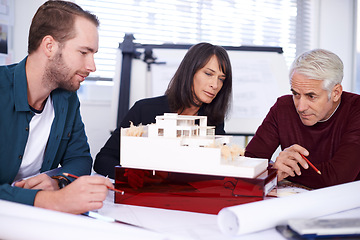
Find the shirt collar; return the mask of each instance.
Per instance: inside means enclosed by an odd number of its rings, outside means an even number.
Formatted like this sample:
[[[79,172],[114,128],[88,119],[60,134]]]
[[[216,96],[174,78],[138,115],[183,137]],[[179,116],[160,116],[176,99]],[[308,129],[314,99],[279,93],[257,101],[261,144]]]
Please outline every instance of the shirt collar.
[[[341,99],[338,105],[331,115],[326,119],[325,120],[317,121],[321,123],[322,122],[326,122],[327,121],[332,117],[339,107],[341,103]]]
[[[25,66],[27,58],[26,56],[15,68],[14,75],[14,87],[15,107],[16,111],[30,111],[29,104],[28,106],[27,86],[27,81],[25,67]]]

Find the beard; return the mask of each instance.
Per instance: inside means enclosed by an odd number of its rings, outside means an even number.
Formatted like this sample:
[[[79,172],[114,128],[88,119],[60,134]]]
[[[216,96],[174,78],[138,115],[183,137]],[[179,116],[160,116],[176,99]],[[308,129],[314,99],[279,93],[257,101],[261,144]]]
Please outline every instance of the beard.
[[[72,76],[76,75],[71,73],[71,69],[67,66],[63,59],[61,50],[59,50],[56,54],[53,59],[50,60],[47,64],[45,69],[45,73],[43,79],[43,83],[52,90],[58,88],[73,92],[78,90],[80,86],[80,82],[76,82],[72,80]]]

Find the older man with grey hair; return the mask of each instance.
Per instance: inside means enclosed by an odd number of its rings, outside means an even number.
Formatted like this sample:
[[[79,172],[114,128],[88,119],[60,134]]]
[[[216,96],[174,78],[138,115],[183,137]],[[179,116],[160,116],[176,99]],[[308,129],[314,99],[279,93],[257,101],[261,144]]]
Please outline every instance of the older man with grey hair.
[[[291,66],[289,74],[292,95],[281,96],[270,110],[263,122],[246,148],[245,156],[270,159],[280,144],[281,150],[273,166],[278,170],[278,180],[286,179],[312,188],[320,188],[348,182],[360,179],[360,95],[343,91],[341,83],[343,76],[343,63],[337,55],[324,49],[316,49],[304,53],[297,57]],[[316,170],[308,165],[306,158],[314,165]]]

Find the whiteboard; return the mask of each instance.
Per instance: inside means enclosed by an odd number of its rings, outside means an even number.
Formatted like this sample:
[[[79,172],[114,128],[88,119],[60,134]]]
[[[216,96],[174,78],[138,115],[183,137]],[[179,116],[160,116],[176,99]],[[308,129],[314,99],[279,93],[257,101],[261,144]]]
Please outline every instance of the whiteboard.
[[[234,51],[229,51],[229,56],[231,61],[233,72],[233,93],[232,108],[228,117],[225,123],[225,131],[228,133],[236,133],[253,134],[261,123],[271,107],[279,96],[286,94],[290,92],[290,86],[288,76],[288,70],[283,55],[275,52],[256,52]]]
[[[225,131],[229,134],[242,134],[249,135],[254,134],[269,110],[279,96],[290,93],[290,86],[288,76],[288,69],[283,55],[277,52],[261,51],[249,51],[227,50],[231,61],[233,76],[233,88],[231,108],[225,121]],[[143,98],[163,95],[171,79],[188,49],[177,49],[153,48],[153,54],[159,62],[165,62],[165,64],[152,64],[149,72],[146,64],[140,59],[133,59],[131,74],[130,101],[130,107],[138,100]]]

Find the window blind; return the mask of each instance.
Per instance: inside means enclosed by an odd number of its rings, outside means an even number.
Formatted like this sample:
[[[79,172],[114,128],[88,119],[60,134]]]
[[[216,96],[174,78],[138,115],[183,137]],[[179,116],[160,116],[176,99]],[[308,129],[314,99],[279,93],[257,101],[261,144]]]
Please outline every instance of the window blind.
[[[115,71],[116,57],[116,52],[119,45],[123,40],[125,33],[134,33],[135,41],[142,44],[161,44],[165,43],[186,44],[195,44],[202,41],[224,46],[238,46],[242,45],[259,46],[279,46],[283,48],[285,60],[289,63],[294,59],[298,49],[303,50],[307,48],[309,39],[309,24],[310,10],[308,6],[310,0],[266,0],[262,1],[254,0],[76,0],[75,2],[85,9],[97,15],[100,21],[99,34],[99,51],[95,56],[97,71],[89,77],[112,80]]]

